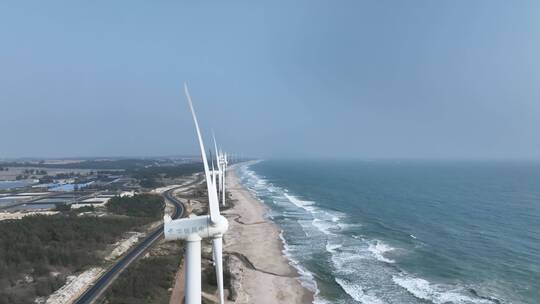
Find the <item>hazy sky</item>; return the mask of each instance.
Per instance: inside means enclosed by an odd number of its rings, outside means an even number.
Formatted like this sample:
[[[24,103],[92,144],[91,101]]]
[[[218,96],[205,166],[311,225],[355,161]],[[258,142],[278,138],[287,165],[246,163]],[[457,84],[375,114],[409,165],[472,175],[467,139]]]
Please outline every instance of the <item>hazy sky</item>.
[[[540,151],[540,2],[536,1],[310,1],[215,1],[203,3],[192,1],[0,1],[0,157],[40,156],[51,157],[76,156],[145,156],[196,153],[195,134],[182,89],[182,82],[188,81],[206,136],[214,128],[218,139],[227,150],[263,157],[343,157],[366,158],[404,157],[429,158],[539,158]]]

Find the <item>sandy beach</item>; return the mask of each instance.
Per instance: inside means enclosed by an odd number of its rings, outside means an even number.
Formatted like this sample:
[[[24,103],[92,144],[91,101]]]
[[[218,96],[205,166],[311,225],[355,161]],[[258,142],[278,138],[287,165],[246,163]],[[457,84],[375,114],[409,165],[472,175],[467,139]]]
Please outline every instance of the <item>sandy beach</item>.
[[[228,170],[227,183],[232,199],[236,200],[234,208],[225,211],[224,215],[229,219],[229,230],[224,239],[225,252],[229,254],[231,271],[236,275],[231,283],[236,285],[237,298],[233,303],[313,303],[313,293],[305,288],[300,284],[298,272],[289,263],[282,253],[283,244],[279,236],[280,230],[276,225],[263,217],[267,210],[265,205],[254,197],[250,192],[241,185],[233,170]]]

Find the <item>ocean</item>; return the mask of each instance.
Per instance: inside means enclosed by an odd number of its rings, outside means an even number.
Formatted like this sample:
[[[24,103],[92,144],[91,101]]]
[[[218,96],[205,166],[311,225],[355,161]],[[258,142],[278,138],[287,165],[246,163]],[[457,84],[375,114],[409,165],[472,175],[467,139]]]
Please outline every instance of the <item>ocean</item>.
[[[280,226],[285,247],[284,252],[301,275],[302,284],[316,293],[315,303],[413,303],[458,304],[540,303],[540,162],[420,161],[279,161],[269,160],[250,165],[241,165],[236,169],[242,183],[270,209],[268,217]]]

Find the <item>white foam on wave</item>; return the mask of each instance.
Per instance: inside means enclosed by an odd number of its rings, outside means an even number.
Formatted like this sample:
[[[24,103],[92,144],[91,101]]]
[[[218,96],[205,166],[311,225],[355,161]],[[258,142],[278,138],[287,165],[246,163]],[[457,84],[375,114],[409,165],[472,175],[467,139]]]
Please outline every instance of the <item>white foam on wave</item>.
[[[361,303],[366,304],[384,304],[385,302],[379,298],[374,295],[369,294],[364,291],[361,286],[339,278],[336,278],[335,281],[341,286],[343,290],[355,300]]]
[[[330,211],[322,209],[316,206],[315,202],[301,199],[296,196],[282,192],[282,194],[287,200],[287,201],[300,208],[308,212],[313,218],[311,225],[324,234],[329,236],[334,234],[334,231],[342,230],[341,225],[345,225],[356,226],[353,224],[346,224],[339,221],[346,216],[336,211]]]
[[[311,223],[315,227],[320,231],[325,234],[328,235],[332,234],[331,231],[331,230],[333,227],[332,223],[316,218],[314,218]]]
[[[363,226],[359,223],[347,223],[341,222],[337,224],[341,231],[345,231],[351,229],[357,229]]]
[[[311,291],[317,296],[320,291],[318,288],[316,281],[312,273],[303,267],[298,260],[295,259],[290,252],[290,248],[286,240],[283,235],[283,230],[281,230],[279,236],[283,244],[283,248],[284,248],[282,252],[285,257],[289,260],[289,264],[296,269],[300,276],[300,281],[301,285]]]
[[[267,189],[269,192],[274,193],[278,192],[280,190],[274,186],[269,186]]]
[[[355,264],[360,262],[360,260],[364,260],[369,257],[367,255],[357,251],[352,251],[347,249],[342,246],[338,248],[334,248],[331,247],[327,249],[334,249],[330,252],[331,254],[331,260],[333,265],[335,269],[335,275],[349,275],[353,274],[357,271],[354,266]]]
[[[326,247],[326,251],[330,253],[336,253],[338,248],[339,249],[343,247],[343,245],[341,244],[332,244],[329,242],[327,242]]]
[[[312,212],[314,209],[310,207],[316,204],[312,201],[302,200],[297,197],[296,196],[285,193],[282,194],[292,203],[298,207],[306,210]]]
[[[373,241],[369,242],[368,249],[376,259],[382,262],[389,263],[395,263],[395,261],[384,257],[384,254],[391,251],[395,250],[396,249],[378,240]]]
[[[318,297],[314,299],[313,304],[336,304],[334,303],[333,303],[319,297]]]
[[[495,302],[488,299],[477,298],[464,294],[463,291],[458,288],[449,289],[437,284],[433,284],[426,280],[410,276],[400,275],[401,276],[394,275],[392,278],[393,282],[405,289],[415,297],[420,299],[429,301],[436,304],[494,304]]]

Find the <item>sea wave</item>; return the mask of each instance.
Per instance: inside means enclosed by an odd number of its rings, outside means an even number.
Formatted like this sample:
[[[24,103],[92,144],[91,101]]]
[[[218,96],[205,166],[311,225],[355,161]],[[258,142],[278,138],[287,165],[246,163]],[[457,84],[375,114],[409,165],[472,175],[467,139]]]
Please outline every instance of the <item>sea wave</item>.
[[[283,235],[283,230],[282,229],[279,235],[281,240],[284,245],[284,248],[282,252],[285,257],[290,261],[290,265],[294,267],[297,271],[300,276],[300,281],[303,286],[314,293],[316,297],[320,292],[313,274],[304,267],[301,264],[290,252],[290,246],[287,242]]]
[[[309,201],[300,199],[297,197],[296,196],[285,193],[282,194],[292,203],[298,207],[301,208],[305,209],[306,211],[310,211],[310,212],[314,210],[315,209],[311,207],[315,204],[313,201]]]
[[[327,252],[332,253],[336,253],[338,249],[342,248],[344,246],[341,244],[333,244],[329,242],[327,242],[326,247]]]
[[[403,275],[392,276],[392,280],[398,285],[402,287],[417,298],[429,301],[435,304],[446,304],[450,303],[457,304],[497,304],[499,301],[481,298],[471,295],[472,296],[466,295],[466,291],[459,288],[445,287],[441,285],[431,283],[425,279]]]
[[[336,278],[335,281],[342,287],[344,291],[348,294],[355,300],[361,303],[366,304],[384,304],[385,302],[376,296],[365,292],[361,286],[340,278]]]
[[[358,223],[354,223],[338,222],[337,224],[341,231],[345,232],[346,231],[353,230],[357,230],[362,227],[362,224]]]
[[[327,221],[316,218],[314,218],[311,222],[311,224],[324,234],[328,235],[332,234],[331,230],[335,227],[332,223],[330,223]]]
[[[384,262],[387,263],[395,263],[395,261],[384,257],[384,254],[391,251],[395,250],[396,249],[378,240],[372,240],[374,241],[369,241],[368,249],[378,261]]]

